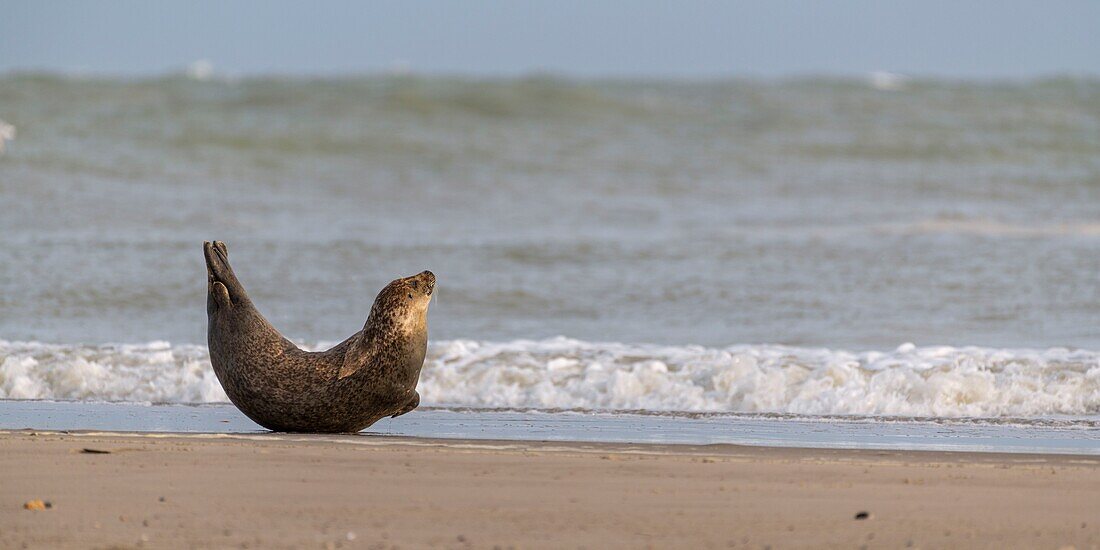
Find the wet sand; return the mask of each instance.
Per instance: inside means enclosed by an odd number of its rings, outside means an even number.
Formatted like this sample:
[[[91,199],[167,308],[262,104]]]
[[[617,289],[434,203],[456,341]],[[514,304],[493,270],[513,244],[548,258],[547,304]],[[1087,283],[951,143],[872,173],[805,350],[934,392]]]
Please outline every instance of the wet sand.
[[[836,547],[840,548],[957,547],[1100,548],[1100,458],[1081,456],[827,450],[727,446],[684,446],[465,441],[371,437],[213,436],[32,433],[0,431],[0,548],[130,547],[483,548],[731,547],[742,548]],[[48,511],[25,511],[23,504],[35,498],[50,502]]]

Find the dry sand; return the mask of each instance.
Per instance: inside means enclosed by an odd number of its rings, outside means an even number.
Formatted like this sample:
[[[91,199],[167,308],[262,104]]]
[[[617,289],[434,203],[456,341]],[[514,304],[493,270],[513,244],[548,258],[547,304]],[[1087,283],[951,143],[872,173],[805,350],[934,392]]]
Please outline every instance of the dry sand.
[[[953,547],[1100,548],[1100,457],[919,452],[844,451],[716,446],[678,446],[449,441],[369,437],[340,438],[255,436],[149,436],[0,432],[0,548],[116,547],[500,548],[715,547],[755,548],[826,547],[849,548]],[[48,500],[53,507],[43,511],[24,510],[25,501]],[[869,519],[854,519],[865,510]],[[85,453],[86,448],[110,454]]]

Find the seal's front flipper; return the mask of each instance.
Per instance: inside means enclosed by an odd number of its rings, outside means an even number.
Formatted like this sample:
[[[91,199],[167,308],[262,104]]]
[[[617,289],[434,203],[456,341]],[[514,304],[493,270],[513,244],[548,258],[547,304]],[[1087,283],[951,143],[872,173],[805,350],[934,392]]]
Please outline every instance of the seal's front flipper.
[[[397,412],[390,417],[395,418],[411,411],[419,405],[420,399],[419,393],[413,390],[411,399]]]
[[[204,245],[204,254],[207,266],[209,290],[211,296],[216,302],[221,303],[220,296],[224,296],[231,304],[241,303],[248,300],[246,292],[234,273],[228,261],[228,253],[224,242],[218,241],[211,242],[207,241]]]
[[[365,364],[369,357],[369,353],[368,346],[364,344],[362,331],[352,338],[350,343],[344,355],[343,362],[338,375],[337,380],[342,379],[352,375],[361,367]]]

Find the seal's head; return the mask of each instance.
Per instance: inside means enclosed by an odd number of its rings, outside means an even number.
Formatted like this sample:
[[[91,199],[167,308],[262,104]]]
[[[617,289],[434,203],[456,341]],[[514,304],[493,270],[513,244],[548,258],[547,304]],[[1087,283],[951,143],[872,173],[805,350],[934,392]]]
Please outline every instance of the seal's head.
[[[430,271],[425,271],[415,275],[391,281],[377,296],[371,310],[369,324],[390,325],[407,332],[426,330],[426,315],[436,283],[435,275]]]
[[[376,297],[363,330],[350,340],[338,376],[339,380],[351,376],[374,357],[385,357],[388,361],[397,358],[406,358],[413,387],[426,354],[427,336],[427,311],[435,287],[436,277],[429,270],[416,275],[391,281]]]

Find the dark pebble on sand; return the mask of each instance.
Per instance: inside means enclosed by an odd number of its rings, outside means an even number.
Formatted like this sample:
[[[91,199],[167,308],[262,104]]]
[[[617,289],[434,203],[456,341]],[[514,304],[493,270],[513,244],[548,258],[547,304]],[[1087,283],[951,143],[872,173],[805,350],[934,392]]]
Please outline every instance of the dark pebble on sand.
[[[112,451],[98,449],[88,448],[83,448],[81,453],[88,454],[110,454]]]
[[[856,513],[854,517],[855,520],[866,520],[871,518],[871,514],[869,512],[865,511],[861,511],[857,513]]]

